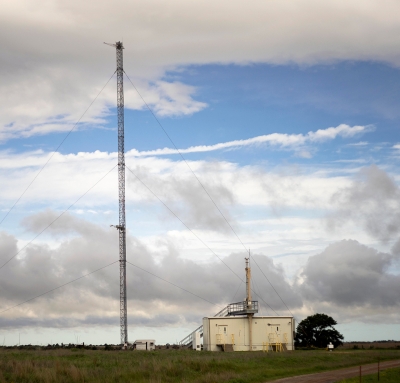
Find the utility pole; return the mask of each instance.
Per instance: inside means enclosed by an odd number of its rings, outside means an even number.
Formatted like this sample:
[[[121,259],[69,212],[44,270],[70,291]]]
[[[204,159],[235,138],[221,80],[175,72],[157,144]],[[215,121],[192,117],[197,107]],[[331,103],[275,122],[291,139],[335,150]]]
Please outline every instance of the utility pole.
[[[119,251],[120,273],[120,334],[122,346],[126,347],[128,342],[127,313],[126,275],[126,230],[125,207],[125,167],[124,144],[124,112],[123,69],[123,51],[124,47],[122,42],[117,42],[114,44],[107,44],[116,48],[117,80],[117,105],[118,127],[118,179],[119,201],[119,224],[115,226],[119,232]]]

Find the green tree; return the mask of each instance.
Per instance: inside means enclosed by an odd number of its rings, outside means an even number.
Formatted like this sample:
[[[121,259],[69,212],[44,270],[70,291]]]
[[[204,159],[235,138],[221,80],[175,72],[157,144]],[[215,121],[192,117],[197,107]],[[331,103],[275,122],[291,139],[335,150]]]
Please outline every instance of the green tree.
[[[338,323],[331,317],[325,314],[317,313],[306,318],[300,322],[297,328],[295,339],[295,347],[313,347],[324,348],[331,342],[336,347],[343,344],[342,342],[344,338],[342,334],[337,331],[333,326]]]

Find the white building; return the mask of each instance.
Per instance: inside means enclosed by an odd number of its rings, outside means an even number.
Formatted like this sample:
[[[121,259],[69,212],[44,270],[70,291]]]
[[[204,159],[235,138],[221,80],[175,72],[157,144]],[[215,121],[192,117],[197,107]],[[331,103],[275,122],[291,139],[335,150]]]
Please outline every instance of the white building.
[[[146,350],[148,351],[155,350],[155,340],[153,339],[145,339],[141,340],[136,340],[133,344],[133,349],[140,350]]]
[[[294,350],[294,340],[295,322],[293,317],[289,316],[253,316],[250,318],[243,316],[230,316],[226,317],[209,317],[203,318],[203,349],[206,351],[279,351]]]
[[[246,300],[241,302],[231,303],[213,317],[207,317],[203,318],[203,325],[198,328],[186,337],[180,343],[181,346],[188,347],[199,350],[199,338],[203,336],[203,350],[208,351],[288,351],[294,350],[295,322],[293,316],[255,316],[258,312],[258,301],[252,301],[251,296],[251,271],[249,262],[249,258],[245,258],[246,262]]]

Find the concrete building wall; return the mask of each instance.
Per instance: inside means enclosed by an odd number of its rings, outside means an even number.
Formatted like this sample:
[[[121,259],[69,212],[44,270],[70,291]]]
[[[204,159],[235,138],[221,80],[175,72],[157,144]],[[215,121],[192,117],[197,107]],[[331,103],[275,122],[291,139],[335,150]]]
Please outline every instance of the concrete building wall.
[[[207,351],[222,351],[222,347],[217,344],[232,344],[234,351],[250,351],[249,332],[249,321],[247,317],[207,317],[203,319],[203,349]],[[270,344],[269,350],[272,350],[271,343],[278,341],[285,344],[287,350],[294,350],[294,339],[295,323],[294,318],[290,316],[260,317],[254,316],[252,319],[252,351],[263,351],[263,342]]]

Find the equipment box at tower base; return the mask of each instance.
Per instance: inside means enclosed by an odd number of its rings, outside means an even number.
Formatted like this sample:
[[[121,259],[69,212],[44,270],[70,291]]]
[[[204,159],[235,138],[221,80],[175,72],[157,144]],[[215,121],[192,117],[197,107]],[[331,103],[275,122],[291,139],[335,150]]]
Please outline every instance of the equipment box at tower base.
[[[142,340],[136,340],[133,344],[133,349],[136,350],[146,350],[148,351],[155,350],[155,340],[153,339],[146,339]]]

